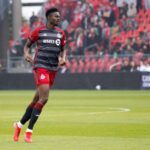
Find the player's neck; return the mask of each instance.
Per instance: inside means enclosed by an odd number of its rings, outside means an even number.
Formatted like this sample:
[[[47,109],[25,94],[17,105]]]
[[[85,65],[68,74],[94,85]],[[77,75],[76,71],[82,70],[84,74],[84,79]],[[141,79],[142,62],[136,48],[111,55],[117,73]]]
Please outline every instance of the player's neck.
[[[54,29],[55,27],[55,26],[49,23],[47,23],[46,26],[48,29]]]

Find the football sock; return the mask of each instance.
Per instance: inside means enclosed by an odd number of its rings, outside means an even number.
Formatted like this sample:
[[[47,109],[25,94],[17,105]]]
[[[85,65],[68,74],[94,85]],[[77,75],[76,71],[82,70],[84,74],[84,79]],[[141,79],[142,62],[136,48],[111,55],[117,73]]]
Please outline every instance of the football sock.
[[[34,132],[30,129],[27,129],[26,132]]]
[[[32,130],[37,120],[40,115],[41,112],[44,105],[44,104],[37,102],[39,103],[36,103],[34,107],[32,112],[31,117],[29,124],[28,129]]]
[[[32,102],[27,108],[25,113],[20,121],[21,124],[23,125],[30,119],[34,106],[36,103],[34,102]]]
[[[17,121],[17,126],[20,128],[22,128],[23,124],[19,121],[18,123]]]

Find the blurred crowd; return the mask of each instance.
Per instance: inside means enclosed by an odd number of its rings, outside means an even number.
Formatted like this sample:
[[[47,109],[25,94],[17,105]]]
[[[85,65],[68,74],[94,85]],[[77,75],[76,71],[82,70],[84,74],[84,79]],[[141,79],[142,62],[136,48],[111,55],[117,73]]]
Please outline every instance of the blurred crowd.
[[[150,54],[150,0],[48,0],[43,6],[42,10],[38,16],[33,13],[29,20],[25,20],[19,32],[20,39],[16,41],[10,40],[10,52],[11,56],[23,56],[23,46],[26,41],[29,34],[32,30],[39,26],[43,25],[45,21],[44,15],[47,9],[52,7],[56,7],[60,10],[62,17],[62,22],[60,26],[65,32],[67,36],[67,44],[66,48],[70,61],[68,61],[66,70],[73,73],[76,72],[96,72],[123,71],[150,71],[150,57],[148,57]]]

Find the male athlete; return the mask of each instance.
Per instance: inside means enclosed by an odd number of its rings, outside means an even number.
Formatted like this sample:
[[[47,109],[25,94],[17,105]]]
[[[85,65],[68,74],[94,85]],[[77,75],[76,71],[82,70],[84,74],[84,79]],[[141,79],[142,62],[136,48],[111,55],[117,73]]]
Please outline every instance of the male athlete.
[[[19,122],[15,123],[14,124],[15,130],[13,139],[16,143],[19,139],[19,135],[22,127],[28,120],[29,124],[27,129],[25,132],[25,142],[30,143],[32,142],[32,131],[35,124],[42,110],[42,109],[47,102],[48,101],[49,91],[50,88],[53,84],[57,71],[58,67],[61,66],[65,65],[66,61],[66,53],[64,49],[65,44],[65,42],[66,44],[64,31],[57,27],[55,27],[59,24],[60,20],[60,14],[57,8],[50,8],[46,13],[46,17],[47,21],[46,25],[35,29],[30,35],[24,47],[24,54],[25,60],[33,64],[33,70],[36,83],[37,87],[36,93],[33,99],[33,100],[27,108],[24,115],[23,116]],[[31,55],[29,52],[30,46],[34,43],[38,44],[37,45],[37,51],[36,49],[34,60],[33,60]]]

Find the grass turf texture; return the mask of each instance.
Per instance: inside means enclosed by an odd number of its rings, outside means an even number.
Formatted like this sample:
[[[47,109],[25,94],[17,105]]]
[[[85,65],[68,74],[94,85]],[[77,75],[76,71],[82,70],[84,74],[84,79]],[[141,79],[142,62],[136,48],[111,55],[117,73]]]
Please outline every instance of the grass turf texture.
[[[13,130],[12,126],[14,121],[18,121],[24,112],[26,107],[34,95],[34,91],[0,91],[0,150],[28,150],[26,149],[35,150],[104,150],[150,150],[150,91],[57,91],[53,90],[50,94],[49,101],[45,107],[35,127],[33,135],[33,143],[29,144],[25,143],[23,139],[23,135],[27,125],[24,127],[21,133],[20,140],[18,143],[14,143],[12,139],[13,134]],[[119,110],[123,108],[127,108],[131,110],[128,112],[123,112]]]

